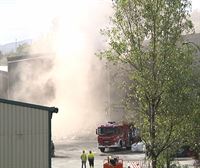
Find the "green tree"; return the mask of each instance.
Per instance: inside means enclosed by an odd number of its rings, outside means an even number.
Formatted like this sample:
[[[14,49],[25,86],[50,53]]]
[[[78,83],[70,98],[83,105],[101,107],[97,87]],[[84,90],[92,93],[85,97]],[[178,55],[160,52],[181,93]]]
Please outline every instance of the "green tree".
[[[123,63],[129,80],[128,82],[121,82],[126,90],[127,96],[125,100],[128,110],[132,112],[137,111],[139,118],[134,122],[140,121],[139,125],[141,130],[143,140],[145,141],[149,158],[151,159],[153,168],[163,166],[159,159],[167,156],[165,152],[173,147],[181,145],[188,126],[187,122],[193,112],[199,108],[198,101],[194,95],[197,87],[200,87],[192,82],[193,78],[193,52],[192,48],[184,45],[182,35],[187,33],[193,30],[192,22],[188,19],[190,15],[191,2],[188,0],[118,0],[113,3],[114,13],[109,27],[102,31],[103,35],[107,36],[108,40],[108,48],[98,53],[101,58],[105,58],[114,63],[114,64]]]
[[[16,55],[25,55],[29,54],[31,46],[29,44],[25,43],[20,45],[19,45],[16,50]]]
[[[195,150],[196,155],[195,158],[200,164],[200,133],[199,135],[200,129],[200,113],[199,109],[200,101],[200,91],[198,87],[195,87],[192,93],[194,98],[196,99],[194,105],[193,111],[194,112],[190,113],[190,120],[187,121],[188,125],[187,130],[187,135],[185,139],[191,147],[194,152]],[[200,86],[199,76],[200,70],[199,61],[200,63],[200,55],[198,55],[195,59],[193,63],[193,78],[191,81],[191,83],[195,86]],[[196,44],[192,42],[187,42],[186,44],[191,46],[192,48],[193,46],[197,53],[197,55],[200,51],[200,47]],[[199,103],[195,103],[198,102],[199,102]]]
[[[6,57],[11,57],[20,56],[29,55],[31,49],[31,45],[26,43],[22,44],[20,44],[16,49],[16,51],[5,54]]]

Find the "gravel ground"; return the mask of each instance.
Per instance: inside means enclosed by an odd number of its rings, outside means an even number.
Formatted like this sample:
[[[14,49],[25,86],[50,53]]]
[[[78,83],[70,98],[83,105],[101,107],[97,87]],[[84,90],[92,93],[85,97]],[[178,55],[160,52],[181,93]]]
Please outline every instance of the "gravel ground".
[[[130,161],[130,163],[134,161],[143,160],[145,156],[143,153],[134,153],[130,151],[125,150],[119,151],[106,151],[105,153],[101,153],[97,147],[96,141],[94,140],[84,141],[74,140],[72,141],[67,141],[60,143],[55,143],[55,153],[56,157],[52,159],[52,168],[81,168],[81,164],[80,157],[81,154],[83,149],[88,153],[89,150],[92,150],[95,155],[95,168],[103,168],[103,163],[106,158],[111,155],[112,156],[117,156],[121,159],[123,159],[123,164],[124,168],[127,168],[128,161]],[[178,158],[180,159],[174,161],[176,162],[183,166],[194,167],[193,165],[194,161],[190,158]],[[87,162],[87,167],[89,168],[89,164]]]

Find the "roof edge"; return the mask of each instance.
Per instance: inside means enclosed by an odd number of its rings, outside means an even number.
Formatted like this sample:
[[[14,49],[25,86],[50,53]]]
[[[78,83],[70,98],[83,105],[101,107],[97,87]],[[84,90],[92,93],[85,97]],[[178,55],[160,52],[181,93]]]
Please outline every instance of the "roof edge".
[[[44,57],[46,58],[50,58],[56,54],[54,53],[36,53],[34,54],[26,54],[18,55],[10,57],[7,58],[8,63],[16,62],[21,61],[33,59],[44,58]]]
[[[34,104],[28,103],[19,101],[4,99],[0,98],[0,103],[4,103],[8,104],[21,106],[26,107],[38,109],[45,110],[51,113],[58,113],[58,108],[56,107],[50,107]]]

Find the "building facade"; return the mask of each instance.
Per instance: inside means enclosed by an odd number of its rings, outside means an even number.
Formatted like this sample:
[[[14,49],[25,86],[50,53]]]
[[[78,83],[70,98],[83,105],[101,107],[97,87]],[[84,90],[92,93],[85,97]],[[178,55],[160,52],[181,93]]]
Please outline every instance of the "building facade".
[[[8,58],[8,95],[9,99],[20,101],[27,101],[32,102],[38,104],[48,104],[54,97],[55,92],[54,87],[54,82],[49,74],[51,69],[53,65],[52,59],[52,55],[50,54],[36,54],[34,55],[28,55],[12,57]]]

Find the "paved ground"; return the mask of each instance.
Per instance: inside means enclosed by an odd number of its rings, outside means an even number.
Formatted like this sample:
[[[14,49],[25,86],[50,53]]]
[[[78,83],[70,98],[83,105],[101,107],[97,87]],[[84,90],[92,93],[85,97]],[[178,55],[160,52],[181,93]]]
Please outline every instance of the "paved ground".
[[[80,157],[81,154],[83,149],[87,151],[92,150],[95,155],[95,168],[103,168],[103,162],[108,156],[112,155],[117,156],[122,159],[123,159],[124,163],[124,168],[127,168],[128,161],[143,160],[145,155],[142,153],[133,153],[130,151],[126,151],[124,150],[115,152],[113,151],[106,151],[105,153],[101,153],[98,149],[97,146],[96,141],[92,140],[88,141],[81,141],[76,140],[72,141],[68,141],[60,143],[55,144],[55,151],[56,157],[52,159],[52,168],[81,168],[81,164]],[[180,163],[180,165],[185,165],[189,167],[193,167],[193,165],[194,161],[190,158],[180,158],[180,159],[176,161]],[[89,166],[87,162],[87,167],[89,168]]]

